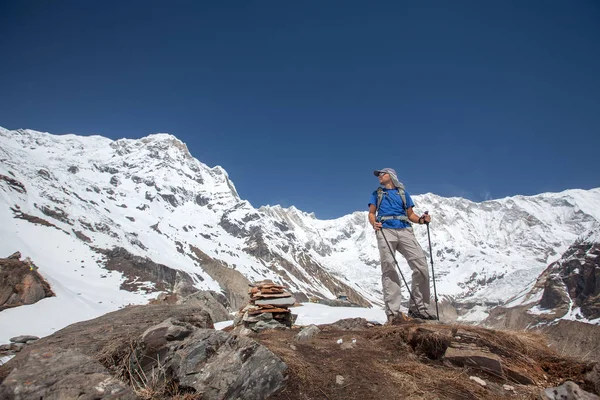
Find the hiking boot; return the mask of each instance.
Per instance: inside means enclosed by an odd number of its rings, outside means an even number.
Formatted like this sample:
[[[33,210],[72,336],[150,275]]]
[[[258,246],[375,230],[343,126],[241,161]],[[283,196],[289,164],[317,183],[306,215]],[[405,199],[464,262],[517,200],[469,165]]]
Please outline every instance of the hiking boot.
[[[400,325],[410,321],[410,317],[409,319],[404,313],[400,312],[399,314],[393,315],[388,315],[386,325]]]
[[[437,317],[431,315],[426,312],[421,313],[417,311],[415,311],[409,310],[408,315],[412,318],[424,320],[437,320]]]

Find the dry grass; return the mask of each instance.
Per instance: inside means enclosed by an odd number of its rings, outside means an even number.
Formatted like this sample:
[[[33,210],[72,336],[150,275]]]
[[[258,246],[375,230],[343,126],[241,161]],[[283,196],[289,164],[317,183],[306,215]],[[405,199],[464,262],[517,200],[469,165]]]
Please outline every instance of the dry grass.
[[[542,335],[530,332],[497,331],[469,326],[452,326],[437,324],[409,324],[404,325],[375,327],[356,331],[344,331],[331,326],[322,326],[322,331],[308,343],[295,343],[293,337],[298,331],[264,332],[255,337],[288,364],[289,381],[285,389],[270,398],[274,400],[337,399],[366,399],[371,398],[394,399],[496,399],[505,398],[538,399],[540,387],[560,386],[566,378],[579,382],[591,365],[560,357],[548,348]],[[470,344],[486,349],[500,357],[506,376],[500,376],[489,371],[471,367],[456,367],[444,360],[443,355],[451,342]],[[341,338],[346,341],[357,338],[356,349],[342,350],[336,341]],[[514,379],[521,379],[519,375],[532,379],[538,384],[526,386],[512,383]],[[487,386],[483,387],[468,378],[473,375],[479,376],[487,382]],[[503,389],[505,382],[516,388],[516,393]],[[344,384],[336,384],[336,375],[344,376]]]
[[[112,374],[118,377],[129,385],[140,399],[145,400],[199,400],[203,397],[194,390],[180,387],[178,381],[172,378],[172,374],[158,356],[150,361],[153,362],[149,372],[144,370],[136,354],[137,342],[131,341],[126,344],[115,344],[104,347],[97,357],[97,360],[110,370]]]

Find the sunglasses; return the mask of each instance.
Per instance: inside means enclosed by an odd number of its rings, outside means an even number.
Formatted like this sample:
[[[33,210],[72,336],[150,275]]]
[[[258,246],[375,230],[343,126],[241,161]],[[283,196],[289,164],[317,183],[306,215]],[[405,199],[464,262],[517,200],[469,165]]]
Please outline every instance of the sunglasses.
[[[380,172],[378,176],[380,177],[388,173],[384,172]]]

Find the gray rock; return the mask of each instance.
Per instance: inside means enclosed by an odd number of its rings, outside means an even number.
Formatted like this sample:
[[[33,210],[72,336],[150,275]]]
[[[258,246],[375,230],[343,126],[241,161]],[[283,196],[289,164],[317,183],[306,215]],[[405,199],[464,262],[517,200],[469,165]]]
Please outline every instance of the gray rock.
[[[567,381],[562,385],[557,387],[545,389],[542,394],[545,395],[544,399],[555,400],[600,400],[600,397],[594,394],[585,391],[581,389],[578,385],[571,381]]]
[[[13,343],[25,343],[29,341],[35,341],[39,340],[39,337],[30,335],[22,335],[8,339]]]
[[[369,323],[365,318],[348,318],[339,320],[330,325],[330,326],[343,330],[364,330],[373,325]]]
[[[238,312],[235,316],[233,321],[233,325],[236,326],[240,325],[242,323],[243,319],[246,315],[246,313]]]
[[[17,352],[21,351],[27,345],[24,343],[12,343],[11,348],[12,351]]]
[[[475,346],[467,347],[454,343],[449,347],[445,351],[444,358],[454,364],[460,366],[465,366],[474,368],[491,373],[496,376],[503,376],[503,371],[500,357],[492,353],[487,352],[482,349]]]
[[[95,399],[136,399],[137,397],[127,385],[111,376],[105,368],[93,359],[74,350],[56,348],[32,349],[27,360],[22,367],[13,369],[0,386],[0,398],[8,400],[33,399]]]
[[[296,335],[295,339],[300,342],[310,341],[314,335],[318,334],[321,330],[315,325],[311,325],[309,326],[304,328]]]
[[[215,298],[211,292],[207,291],[199,291],[184,298],[177,303],[202,307],[208,311],[212,318],[213,322],[218,322],[230,320],[231,316],[225,307]]]
[[[328,299],[319,299],[317,303],[327,305],[333,307],[360,307],[360,305],[352,303],[352,302],[346,300],[342,300],[334,299],[336,300]]]
[[[308,297],[305,293],[301,292],[295,292],[291,294],[295,297],[295,298],[297,302],[302,303],[307,303],[309,302],[309,298]]]
[[[256,300],[255,303],[257,305],[269,305],[286,306],[290,306],[295,305],[296,301],[294,297],[288,297],[284,298],[273,298],[261,300]]]
[[[161,323],[149,328],[142,334],[138,348],[130,362],[130,368],[133,370],[143,370],[145,374],[150,371],[152,366],[161,365],[169,360],[168,354],[171,346],[171,342],[177,341],[181,341],[192,334],[195,330],[193,325],[170,318]]]
[[[284,373],[287,367],[281,360],[265,347],[246,337],[234,336],[226,332],[209,329],[201,329],[170,319],[158,325],[150,328],[145,332],[135,352],[131,366],[134,376],[151,374],[153,370],[160,372],[159,379],[176,379],[181,387],[192,388],[202,395],[202,399],[264,399],[282,387],[285,381]]]
[[[249,315],[248,313],[244,313],[242,320],[242,321],[250,323],[255,323],[261,321],[265,321],[265,322],[269,321],[273,319],[273,314],[271,313],[263,313],[255,315]]]
[[[238,399],[257,400],[266,398],[282,387],[285,381],[284,373],[288,367],[284,363],[265,347],[248,338],[232,336],[224,332],[219,331],[199,330],[189,342],[189,347],[181,349],[177,353],[184,361],[176,372],[182,385],[194,387],[206,399]]]
[[[340,349],[343,350],[347,350],[352,349],[356,347],[354,343],[352,342],[344,342],[340,345]]]
[[[279,330],[284,330],[288,328],[286,326],[281,324],[275,320],[271,320],[269,321],[260,321],[256,323],[249,327],[251,329],[255,332],[259,332],[259,331],[272,329]]]

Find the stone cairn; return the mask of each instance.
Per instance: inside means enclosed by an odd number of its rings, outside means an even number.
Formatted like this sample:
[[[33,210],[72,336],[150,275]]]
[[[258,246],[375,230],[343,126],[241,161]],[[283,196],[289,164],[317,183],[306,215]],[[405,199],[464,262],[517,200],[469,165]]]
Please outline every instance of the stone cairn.
[[[10,344],[6,344],[0,345],[0,365],[1,365],[7,362],[26,346],[35,342],[40,339],[39,337],[30,335],[22,335],[16,337],[10,338]]]
[[[296,301],[292,294],[285,289],[285,287],[275,284],[269,280],[264,280],[250,285],[248,292],[250,296],[250,303],[239,311],[234,321],[234,327],[242,326],[255,332],[267,329],[282,329],[291,328],[296,319],[296,315],[291,313],[288,307],[293,306]]]

